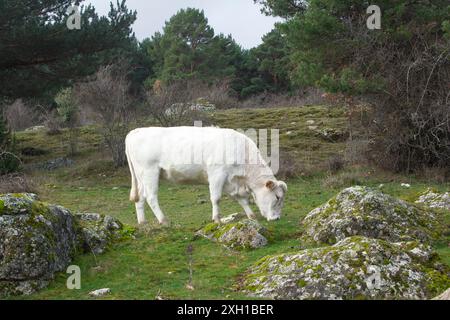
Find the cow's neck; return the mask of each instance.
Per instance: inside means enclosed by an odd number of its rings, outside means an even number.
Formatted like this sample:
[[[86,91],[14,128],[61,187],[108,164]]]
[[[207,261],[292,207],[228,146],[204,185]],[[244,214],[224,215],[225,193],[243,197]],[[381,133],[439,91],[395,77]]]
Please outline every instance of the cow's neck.
[[[266,165],[248,165],[246,168],[246,172],[245,177],[247,186],[253,191],[258,188],[260,188],[264,186],[268,180],[277,181],[271,169]]]

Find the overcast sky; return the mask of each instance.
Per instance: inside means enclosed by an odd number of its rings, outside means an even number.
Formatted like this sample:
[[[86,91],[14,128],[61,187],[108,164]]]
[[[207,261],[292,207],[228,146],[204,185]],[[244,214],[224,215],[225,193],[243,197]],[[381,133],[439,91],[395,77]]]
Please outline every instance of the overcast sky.
[[[223,33],[226,35],[231,34],[236,41],[244,48],[251,48],[261,43],[261,37],[272,29],[277,19],[263,15],[260,11],[260,6],[254,4],[253,0],[127,0],[128,9],[136,10],[138,14],[137,20],[133,27],[134,32],[139,40],[152,36],[157,31],[161,31],[166,21],[180,9],[190,7],[203,9],[210,25],[214,28],[216,34]],[[85,3],[92,3],[100,14],[105,15],[109,10],[109,0],[89,0]]]

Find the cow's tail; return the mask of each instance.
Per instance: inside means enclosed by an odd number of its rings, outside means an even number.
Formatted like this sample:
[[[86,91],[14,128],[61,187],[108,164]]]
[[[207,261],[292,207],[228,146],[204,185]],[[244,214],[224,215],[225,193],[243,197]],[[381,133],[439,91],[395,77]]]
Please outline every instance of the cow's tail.
[[[126,155],[131,175],[131,186],[130,197],[130,201],[135,203],[140,201],[138,186],[138,183],[135,172],[132,160],[129,154],[128,145],[126,142]]]

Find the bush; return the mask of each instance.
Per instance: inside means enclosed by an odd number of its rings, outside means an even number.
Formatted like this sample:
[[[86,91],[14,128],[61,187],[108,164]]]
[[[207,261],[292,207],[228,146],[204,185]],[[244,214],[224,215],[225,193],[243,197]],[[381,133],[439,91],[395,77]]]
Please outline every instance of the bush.
[[[0,175],[2,175],[18,171],[21,165],[21,161],[19,157],[15,153],[15,141],[1,112],[0,115]]]
[[[22,100],[16,100],[15,102],[5,108],[5,116],[8,124],[12,131],[19,131],[24,130],[36,124],[36,116],[33,111],[31,111],[29,107],[26,106]]]
[[[16,174],[9,174],[0,176],[0,194],[11,193],[36,193],[36,187],[34,183],[30,178],[23,174],[19,174],[15,173]]]
[[[127,68],[126,64],[120,64],[103,67],[98,71],[94,80],[77,85],[73,90],[75,97],[81,108],[87,108],[94,115],[97,122],[100,126],[100,131],[111,153],[114,162],[117,167],[124,166],[127,162],[125,152],[125,138],[130,130],[131,124],[135,119],[134,98],[129,91],[130,83],[127,77]]]
[[[237,102],[229,96],[226,83],[222,84],[207,84],[201,81],[187,80],[180,81],[164,84],[159,81],[156,81],[153,89],[147,92],[146,99],[144,104],[145,108],[144,112],[146,111],[164,127],[170,126],[193,125],[195,120],[207,120],[203,111],[212,111],[216,109],[223,109],[235,107]]]
[[[337,174],[328,174],[322,182],[322,185],[327,188],[339,189],[352,186],[359,185],[364,185],[365,179],[359,171],[347,171]]]
[[[340,155],[335,155],[331,157],[330,157],[327,162],[328,171],[333,174],[334,174],[342,170],[345,166],[345,162],[344,158]]]
[[[56,95],[55,100],[57,106],[57,110],[58,114],[61,119],[62,124],[68,128],[68,143],[69,155],[73,156],[77,153],[78,147],[78,140],[79,132],[78,128],[79,122],[78,107],[74,98],[71,88],[67,88],[62,90]]]

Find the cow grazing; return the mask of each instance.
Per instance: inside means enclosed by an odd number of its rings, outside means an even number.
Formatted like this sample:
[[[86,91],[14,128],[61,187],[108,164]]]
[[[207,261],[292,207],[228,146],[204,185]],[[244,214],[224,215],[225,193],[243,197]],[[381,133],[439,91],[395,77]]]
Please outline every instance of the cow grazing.
[[[144,211],[145,201],[150,206],[158,221],[162,224],[167,224],[167,220],[160,208],[158,201],[158,189],[160,177],[175,183],[208,183],[212,208],[212,217],[215,222],[220,223],[219,202],[223,193],[227,193],[241,205],[249,218],[254,219],[255,215],[249,205],[249,199],[252,195],[262,215],[269,221],[279,219],[287,187],[285,183],[276,179],[272,171],[263,159],[255,143],[245,135],[231,129],[190,127],[180,127],[166,128],[152,127],[133,130],[126,137],[126,153],[131,174],[131,185],[130,200],[135,203],[138,223],[146,223]]]

